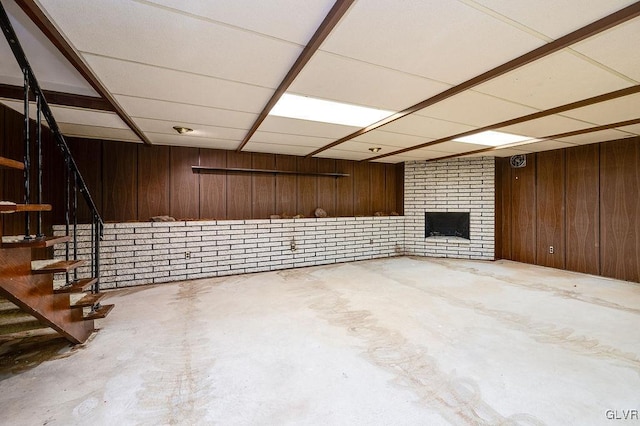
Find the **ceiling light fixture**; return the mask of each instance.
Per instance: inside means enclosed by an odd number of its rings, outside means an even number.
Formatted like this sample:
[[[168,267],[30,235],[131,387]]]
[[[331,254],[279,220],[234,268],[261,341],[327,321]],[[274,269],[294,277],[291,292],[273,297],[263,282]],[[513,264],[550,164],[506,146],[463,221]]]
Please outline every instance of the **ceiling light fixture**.
[[[373,153],[377,153],[382,149],[379,147],[372,147],[367,149]]]
[[[332,101],[285,93],[271,110],[268,115],[290,118],[344,125],[360,127],[364,127],[377,122],[393,114],[395,112]]]
[[[453,139],[453,141],[459,142],[493,146],[498,146],[531,140],[531,137],[524,136],[494,131],[486,131],[483,132],[459,138]]]
[[[193,131],[193,129],[181,126],[173,126],[173,129],[177,131],[179,134],[183,134],[188,133]]]

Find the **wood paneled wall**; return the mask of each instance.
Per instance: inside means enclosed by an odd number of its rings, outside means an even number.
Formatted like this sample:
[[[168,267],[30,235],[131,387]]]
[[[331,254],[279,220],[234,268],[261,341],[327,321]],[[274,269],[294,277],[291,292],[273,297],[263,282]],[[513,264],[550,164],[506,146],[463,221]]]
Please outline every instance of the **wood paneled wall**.
[[[0,104],[0,156],[20,161],[24,159],[23,130],[23,116],[15,111]],[[0,200],[20,203],[24,202],[24,181],[23,172],[17,170],[0,168]],[[24,214],[2,214],[0,218],[2,235],[23,235],[25,229]],[[32,162],[31,173],[32,184],[31,186],[32,202],[36,202],[36,168],[35,161],[36,155],[35,146],[33,146],[30,153]],[[48,131],[44,131],[42,137],[44,151],[43,155],[48,156],[52,151],[51,135]],[[44,191],[48,191],[55,181],[55,177],[46,170],[43,176],[43,185]],[[43,213],[43,228],[45,232],[51,228],[52,218],[49,213]],[[36,233],[36,214],[32,213],[30,223],[32,233]],[[30,131],[33,136],[35,133],[35,127],[32,121]],[[45,203],[49,200],[45,198]]]
[[[297,157],[293,156],[178,147],[154,146],[149,147],[131,143],[69,138],[68,142],[83,172],[87,170],[91,177],[87,181],[90,191],[101,199],[102,213],[106,221],[147,221],[151,216],[168,215],[180,219],[251,219],[268,218],[272,214],[303,215],[311,218],[315,209],[320,206],[331,216],[371,215],[379,211],[387,214],[393,211],[402,214],[403,195],[397,182],[403,182],[403,169],[397,165]],[[347,173],[351,176],[340,178],[283,174],[234,173],[193,174],[191,165],[218,167],[270,169],[286,171]],[[101,170],[102,178],[96,179]]]
[[[600,274],[600,260],[598,243],[599,237],[600,212],[599,205],[600,194],[599,177],[599,145],[593,144],[574,148],[565,151],[566,165],[566,191],[565,195],[566,203],[566,252],[572,254],[566,257],[566,269],[593,274]]]
[[[640,173],[640,137],[632,138],[528,155],[526,168],[514,169],[510,167],[508,158],[496,160],[496,257],[632,281],[640,283]],[[553,255],[549,250],[552,245]]]
[[[640,282],[640,138],[636,138],[633,143],[618,142],[602,144],[600,151],[600,248],[601,271],[604,276],[619,277],[633,281]]]
[[[147,221],[151,216],[168,215],[181,219],[237,219],[268,218],[273,214],[304,215],[310,218],[317,207],[322,207],[331,216],[372,215],[377,212],[403,212],[403,166],[317,158],[307,158],[291,156],[178,147],[156,146],[149,147],[131,143],[68,138],[67,141],[96,205],[106,221]],[[44,185],[45,201],[54,205],[53,212],[44,214],[46,229],[50,229],[51,223],[64,223],[64,174],[58,149],[52,142],[51,134],[45,129],[43,136],[45,152]],[[18,160],[23,158],[23,118],[20,114],[0,104],[0,155]],[[337,178],[313,176],[224,173],[199,175],[192,173],[191,165],[218,167],[252,168],[310,172],[347,173],[349,177]],[[11,170],[0,170],[0,199],[21,202],[24,194],[22,173]],[[23,219],[17,215],[3,215],[3,235],[20,234],[24,229]],[[87,220],[88,210],[80,199],[80,220]]]

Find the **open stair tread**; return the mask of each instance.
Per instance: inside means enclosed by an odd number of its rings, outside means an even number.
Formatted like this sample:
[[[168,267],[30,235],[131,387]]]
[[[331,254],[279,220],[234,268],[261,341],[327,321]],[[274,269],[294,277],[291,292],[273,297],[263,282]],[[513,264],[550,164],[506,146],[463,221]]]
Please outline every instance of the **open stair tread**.
[[[57,260],[40,260],[31,262],[32,268],[32,273],[37,274],[57,273],[61,273],[68,272],[85,264],[85,261],[81,260]]]
[[[92,306],[99,302],[105,295],[105,293],[90,293],[92,294],[87,294],[70,305],[72,308],[81,307],[87,307]]]
[[[53,207],[49,204],[18,204],[13,202],[5,201],[0,201],[0,213],[30,212],[34,212],[51,211]]]
[[[94,284],[97,280],[97,278],[84,278],[73,281],[68,285],[54,289],[54,294],[69,293],[80,293],[85,291]]]
[[[24,170],[24,163],[19,161],[0,156],[0,167],[13,169],[20,170]]]
[[[2,248],[20,248],[24,247],[37,248],[43,248],[67,242],[71,240],[71,236],[48,236],[36,239],[34,235],[30,240],[26,240],[22,234],[17,236],[2,236]]]
[[[93,320],[98,319],[105,318],[114,307],[116,305],[110,304],[108,305],[102,305],[95,311],[84,316],[85,321],[86,320]]]

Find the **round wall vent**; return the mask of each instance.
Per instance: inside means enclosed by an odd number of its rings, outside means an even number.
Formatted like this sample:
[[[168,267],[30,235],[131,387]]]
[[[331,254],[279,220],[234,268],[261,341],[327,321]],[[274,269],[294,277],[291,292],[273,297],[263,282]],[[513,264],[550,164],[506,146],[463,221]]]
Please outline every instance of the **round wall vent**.
[[[522,168],[526,166],[526,156],[525,154],[521,154],[519,155],[515,155],[510,157],[510,163],[511,167],[516,168]]]

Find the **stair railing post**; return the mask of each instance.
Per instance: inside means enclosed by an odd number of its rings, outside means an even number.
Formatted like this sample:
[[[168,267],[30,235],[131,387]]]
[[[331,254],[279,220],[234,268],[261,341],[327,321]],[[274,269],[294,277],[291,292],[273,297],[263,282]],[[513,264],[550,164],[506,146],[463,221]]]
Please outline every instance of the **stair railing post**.
[[[70,235],[70,207],[69,209],[70,201],[70,185],[69,180],[70,172],[69,159],[65,155],[64,161],[65,165],[64,170],[64,187],[65,185],[64,194],[64,203],[65,231],[65,235],[68,236]],[[67,262],[70,258],[70,243],[68,240],[65,244],[65,259]],[[66,284],[70,284],[70,277],[68,271],[66,274]]]
[[[73,202],[72,206],[73,222],[73,259],[78,261],[78,242],[77,238],[78,216],[78,194],[77,196],[78,188],[78,180],[76,175],[74,172],[73,181]],[[74,280],[78,280],[78,273],[77,268],[74,271]]]
[[[96,242],[95,237],[98,231],[97,228],[97,223],[96,216],[92,214],[91,225],[91,236],[90,249],[91,247],[90,255],[91,261],[90,265],[90,269],[91,277],[96,277],[95,272],[96,274],[96,260],[95,256],[96,252]],[[94,288],[96,286],[92,286],[92,293],[95,293]]]
[[[37,155],[37,204],[43,204],[42,193],[43,164],[42,143],[42,126],[41,117],[42,113],[41,108],[41,97],[39,92],[36,92],[35,96],[36,104],[36,133]],[[43,238],[44,236],[42,228],[42,211],[37,211],[37,225],[36,238]]]
[[[100,280],[101,282],[100,273],[100,242],[103,237],[103,223],[100,218],[97,214],[95,217],[96,223],[96,231],[95,258],[95,274],[96,282],[94,288],[94,292],[97,293],[100,291]]]
[[[24,83],[24,151],[24,183],[25,187],[24,198],[24,204],[30,204],[30,133],[29,110],[29,98],[30,86],[28,69],[23,69]],[[25,223],[25,240],[31,239],[30,224],[30,216],[28,211],[24,213]]]

